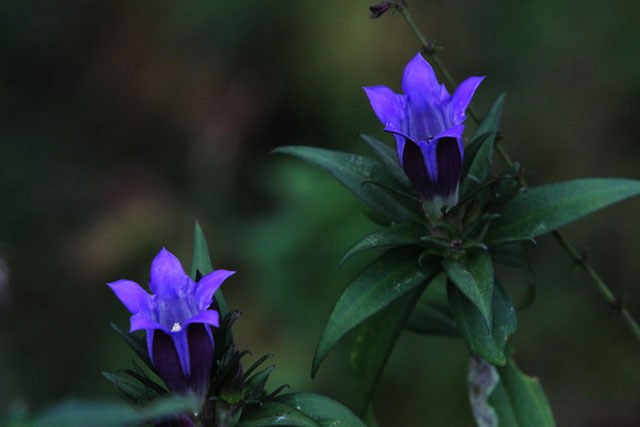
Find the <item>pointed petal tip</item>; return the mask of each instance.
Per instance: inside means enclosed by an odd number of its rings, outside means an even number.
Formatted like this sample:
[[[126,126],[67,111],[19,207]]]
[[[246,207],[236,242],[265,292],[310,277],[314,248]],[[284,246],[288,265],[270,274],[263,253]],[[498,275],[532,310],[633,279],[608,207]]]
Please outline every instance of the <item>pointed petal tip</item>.
[[[451,99],[451,109],[450,111],[452,115],[451,119],[454,124],[461,124],[466,118],[465,112],[477,88],[486,76],[472,76],[463,81],[456,89]]]
[[[131,313],[148,312],[149,308],[149,299],[151,296],[137,283],[130,280],[123,279],[113,282],[107,283],[116,296]]]
[[[403,73],[402,82],[402,88],[405,95],[416,97],[429,96],[434,97],[439,95],[440,89],[439,83],[432,67],[422,56],[419,51],[406,65]]]
[[[215,293],[224,281],[237,272],[233,271],[223,270],[219,269],[212,272],[201,278],[197,285],[195,296],[198,307],[200,310],[204,310],[210,305]]]
[[[187,276],[182,265],[177,257],[163,247],[155,257],[151,263],[150,288],[154,294],[158,294],[169,295],[174,293],[182,286],[184,286],[184,280]]]
[[[380,86],[363,87],[372,108],[374,112],[382,124],[386,125],[390,123],[400,126],[403,121],[404,114],[403,101],[402,102],[403,95],[396,94],[393,90],[386,86],[378,85]]]

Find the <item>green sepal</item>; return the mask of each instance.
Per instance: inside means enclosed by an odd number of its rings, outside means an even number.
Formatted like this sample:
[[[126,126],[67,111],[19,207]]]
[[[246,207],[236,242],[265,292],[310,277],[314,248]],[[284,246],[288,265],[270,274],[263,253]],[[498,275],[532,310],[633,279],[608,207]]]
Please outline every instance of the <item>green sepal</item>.
[[[117,374],[124,373],[130,376],[135,379],[143,385],[149,389],[155,392],[161,396],[165,396],[169,395],[168,391],[161,385],[153,381],[145,375],[141,373],[133,371],[129,369],[120,369]]]
[[[250,376],[256,368],[260,366],[263,362],[269,359],[274,357],[274,355],[272,354],[266,354],[259,359],[249,368],[245,371],[245,376]]]
[[[328,353],[343,336],[366,319],[378,312],[408,292],[429,280],[439,269],[438,265],[421,266],[417,261],[419,252],[411,248],[396,248],[384,254],[369,265],[349,284],[340,297],[326,325],[315,352],[312,367],[312,375],[314,377],[320,365]]]
[[[244,392],[245,398],[250,399],[256,399],[260,397],[263,392],[269,377],[275,366],[272,365],[258,372],[246,380]]]
[[[106,372],[100,372],[114,387],[117,393],[126,401],[136,406],[145,406],[159,394],[154,392],[139,382],[118,374]]]
[[[511,298],[500,282],[496,279],[493,287],[492,306],[493,326],[490,333],[487,333],[483,317],[477,308],[452,284],[448,284],[447,291],[450,308],[464,342],[472,354],[478,354],[493,365],[502,365],[506,364],[505,349],[507,338],[517,330],[517,319]]]
[[[109,322],[111,327],[130,347],[150,369],[155,370],[148,354],[148,347],[146,341],[142,338],[132,333],[125,331],[112,322]]]
[[[228,351],[229,348],[233,346],[232,326],[238,318],[239,319],[243,314],[236,310],[232,310],[225,315],[220,322],[220,326],[216,332],[216,347],[214,350],[214,359],[219,361],[222,353]]]

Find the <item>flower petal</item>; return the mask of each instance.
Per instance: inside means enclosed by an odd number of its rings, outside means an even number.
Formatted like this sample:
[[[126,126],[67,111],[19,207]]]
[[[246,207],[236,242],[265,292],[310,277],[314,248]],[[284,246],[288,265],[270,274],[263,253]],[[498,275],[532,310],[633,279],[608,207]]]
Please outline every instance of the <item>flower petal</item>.
[[[107,284],[114,292],[118,298],[132,314],[139,313],[148,313],[150,309],[150,301],[151,295],[146,292],[139,284],[129,280],[119,280],[119,281],[108,283]]]
[[[449,136],[445,136],[434,141],[438,168],[438,179],[435,191],[444,200],[451,200],[454,204],[457,197],[457,193],[460,180],[462,162],[462,158],[458,144],[458,140],[454,137]]]
[[[419,52],[417,53],[411,61],[407,65],[404,70],[402,82],[402,88],[404,93],[412,98],[430,98],[439,99],[441,89],[436,77],[435,73],[432,68]]]
[[[190,360],[188,339],[187,334],[187,330],[183,328],[176,332],[172,332],[170,335],[173,340],[180,362],[181,367],[184,374],[186,378],[189,378],[191,369],[190,368]]]
[[[432,199],[434,195],[433,190],[433,184],[428,172],[422,147],[411,141],[407,141],[404,148],[402,165],[406,175],[420,196],[424,200],[428,200]]]
[[[184,326],[191,324],[195,324],[200,323],[207,324],[215,327],[219,327],[219,312],[212,310],[206,310],[196,315],[184,322]]]
[[[478,86],[486,76],[477,77],[473,77],[470,77],[464,81],[458,86],[450,100],[450,111],[452,124],[457,125],[461,124],[466,119],[465,112]]]
[[[403,164],[403,155],[406,139],[413,140],[408,134],[408,133],[390,124],[383,129],[386,132],[392,133],[396,142],[396,148],[399,162],[402,167]]]
[[[222,283],[222,282],[235,273],[235,271],[229,271],[220,269],[222,270],[216,270],[203,277],[197,284],[195,291],[195,300],[199,310],[204,310],[208,308],[211,303],[214,294]]]
[[[448,137],[455,138],[458,142],[458,146],[460,153],[461,158],[465,157],[464,156],[464,147],[462,139],[463,132],[464,134],[465,125],[457,125],[451,127],[439,134],[434,137],[434,141],[435,141],[441,138]]]
[[[210,330],[208,326],[203,324],[193,324],[189,326],[187,333],[189,349],[191,371],[190,376],[187,380],[192,391],[201,394],[208,392],[206,389],[209,382],[213,360],[214,344],[210,334]]]
[[[153,293],[162,297],[167,298],[180,295],[181,293],[188,284],[188,277],[185,273],[180,261],[166,249],[164,247],[156,256],[152,262],[150,280],[150,288]]]
[[[146,331],[146,335],[148,354],[150,359],[153,365],[155,362],[154,363],[153,352],[153,347],[154,329],[147,329]]]
[[[399,128],[403,128],[403,125],[406,121],[406,117],[404,96],[396,94],[389,88],[385,86],[362,87],[369,99],[371,105],[376,115],[383,125],[391,124]]]
[[[169,331],[166,327],[142,314],[137,313],[131,316],[130,323],[131,321],[130,332],[144,329],[148,330],[152,330],[157,329],[164,331],[165,333],[169,333]]]
[[[152,345],[152,359],[156,372],[166,384],[172,393],[183,393],[189,391],[189,387],[181,365],[181,361],[171,336],[165,333],[157,331],[153,336]]]

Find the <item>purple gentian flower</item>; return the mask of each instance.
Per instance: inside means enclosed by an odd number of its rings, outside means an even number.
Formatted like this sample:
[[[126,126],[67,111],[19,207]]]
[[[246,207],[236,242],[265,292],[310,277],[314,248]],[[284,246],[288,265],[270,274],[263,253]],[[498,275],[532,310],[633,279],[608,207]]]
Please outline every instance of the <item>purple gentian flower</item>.
[[[219,315],[217,311],[209,309],[214,294],[223,281],[236,272],[221,270],[214,271],[195,282],[186,275],[180,262],[173,254],[163,248],[152,261],[149,286],[154,295],[151,295],[135,282],[128,280],[121,280],[107,284],[132,314],[130,332],[146,329],[148,353],[156,371],[173,393],[193,392],[203,394],[207,391],[213,358],[214,343],[211,327],[219,327]]]
[[[429,218],[434,221],[441,216],[443,207],[453,207],[457,202],[458,192],[464,151],[462,137],[464,129],[465,111],[477,87],[485,77],[471,77],[460,84],[451,97],[444,85],[439,83],[433,70],[419,52],[405,67],[402,83],[403,95],[396,94],[386,86],[363,87],[375,113],[385,126],[384,130],[393,134],[396,141],[398,160],[419,196]]]

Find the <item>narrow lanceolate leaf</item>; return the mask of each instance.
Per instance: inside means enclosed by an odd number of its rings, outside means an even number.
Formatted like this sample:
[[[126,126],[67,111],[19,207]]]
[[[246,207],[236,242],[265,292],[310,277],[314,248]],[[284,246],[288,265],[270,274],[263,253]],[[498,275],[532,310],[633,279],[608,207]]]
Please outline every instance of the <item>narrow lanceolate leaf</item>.
[[[350,367],[358,388],[357,411],[363,417],[372,398],[379,379],[398,338],[425,287],[426,282],[406,294],[363,322],[356,330],[354,341],[349,359]]]
[[[29,420],[20,420],[19,425],[23,427],[79,426],[94,426],[107,427],[143,425],[147,423],[156,424],[159,420],[179,414],[187,414],[197,412],[202,403],[201,398],[190,395],[188,396],[174,396],[167,398],[160,398],[143,408],[135,408],[126,403],[77,401],[70,400],[49,408],[33,419]]]
[[[122,375],[106,372],[102,372],[102,375],[111,383],[122,398],[132,404],[136,405],[143,406],[157,396],[158,394],[148,389],[137,381],[128,378]]]
[[[274,400],[297,409],[301,412],[315,420],[319,425],[328,427],[333,426],[366,427],[364,423],[346,407],[339,403],[326,397],[312,393],[290,393],[279,396]]]
[[[413,332],[430,335],[435,335],[453,337],[460,337],[456,323],[450,310],[447,295],[447,275],[443,272],[434,277],[423,292],[409,319],[405,325],[405,329]]]
[[[493,247],[489,249],[490,256],[494,262],[504,265],[516,268],[526,267],[528,260],[522,243],[513,243]]]
[[[148,349],[146,341],[142,338],[132,333],[127,332],[119,327],[114,323],[110,321],[110,325],[114,331],[120,335],[125,342],[129,345],[140,358],[150,369],[154,370],[153,364],[152,364],[148,354]]]
[[[492,364],[501,366],[506,364],[505,349],[507,338],[517,330],[517,320],[511,297],[497,279],[494,285],[492,301],[492,309],[493,325],[490,333],[487,332],[483,317],[477,308],[454,286],[450,284],[448,290],[449,304],[462,338],[472,354],[477,354]]]
[[[275,401],[268,401],[258,405],[252,406],[251,408],[244,410],[237,427],[269,427],[277,425],[300,427],[320,427],[321,425],[316,420],[293,407],[286,404]]]
[[[528,376],[518,369],[510,356],[505,366],[496,368],[480,358],[472,356],[468,377],[469,393],[473,414],[479,427],[554,427],[555,423],[549,403],[538,380]]]
[[[293,155],[316,165],[326,170],[388,222],[395,221],[421,221],[417,214],[408,210],[395,199],[386,188],[394,188],[395,181],[385,169],[382,163],[376,160],[354,154],[304,146],[288,146],[276,148],[273,152]]]
[[[214,270],[212,265],[210,256],[204,233],[198,221],[196,219],[195,224],[193,258],[190,277],[195,281],[198,270],[203,276],[210,273]],[[220,289],[218,289],[214,295],[214,300],[218,306],[220,318],[224,318],[228,312],[226,302]]]
[[[597,210],[630,197],[640,194],[640,181],[616,178],[588,178],[568,181],[533,188],[516,196],[507,203],[500,213],[501,217],[492,223],[487,236],[487,240],[496,243],[530,239],[548,233]]]
[[[472,139],[472,143],[465,149],[465,154],[463,164],[463,179],[461,184],[460,193],[463,196],[486,181],[491,175],[491,161],[493,153],[496,135],[499,129],[500,118],[506,94],[502,93],[494,103],[483,121],[478,127]]]
[[[368,144],[384,165],[389,173],[391,174],[398,184],[405,188],[405,191],[411,193],[416,194],[406,175],[402,169],[399,162],[396,150],[384,143],[368,135],[363,134],[359,136]]]
[[[333,346],[348,332],[369,317],[378,312],[413,289],[429,280],[440,268],[436,265],[431,265],[425,268],[416,261],[420,252],[409,248],[398,248],[384,254],[363,270],[347,287],[336,304],[318,344],[314,357],[312,369],[312,376],[316,373],[319,366]]]
[[[486,328],[490,333],[492,325],[492,302],[494,275],[491,258],[486,251],[479,250],[472,252],[468,252],[462,260],[446,259],[442,260],[442,265],[450,280],[479,310],[485,322]]]
[[[402,223],[394,224],[372,233],[366,236],[350,248],[341,259],[340,264],[344,263],[347,259],[356,254],[370,249],[388,246],[419,245],[423,242],[419,239],[426,234],[425,228],[419,224],[411,222],[407,223]]]

